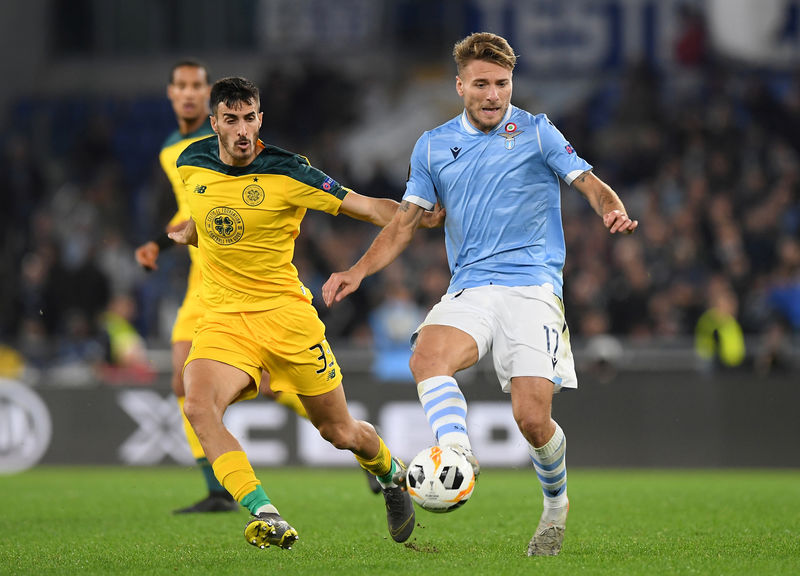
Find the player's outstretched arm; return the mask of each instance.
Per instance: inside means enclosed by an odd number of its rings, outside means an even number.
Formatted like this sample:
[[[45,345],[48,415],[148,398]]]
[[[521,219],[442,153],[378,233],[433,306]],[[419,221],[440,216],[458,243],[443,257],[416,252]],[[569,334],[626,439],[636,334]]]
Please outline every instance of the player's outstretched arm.
[[[394,216],[400,204],[393,200],[386,198],[377,198],[365,196],[350,190],[345,197],[340,208],[340,212],[352,218],[369,222],[381,227],[387,226]],[[444,223],[445,211],[437,204],[432,212],[424,212],[418,223],[418,227],[427,228],[441,227]]]
[[[189,219],[182,224],[184,225],[178,225],[175,230],[168,233],[169,238],[173,240],[174,242],[179,244],[197,246],[198,242],[198,237],[195,223],[193,219]]]
[[[340,301],[359,288],[363,278],[382,269],[394,260],[409,244],[425,210],[418,206],[403,200],[395,214],[387,226],[383,228],[367,251],[358,262],[347,271],[332,274],[322,288],[323,298],[327,306]]]
[[[571,185],[585,196],[596,213],[603,218],[603,222],[606,228],[613,234],[618,232],[627,234],[631,234],[638,226],[638,221],[629,218],[622,202],[613,189],[601,180],[590,171],[586,171],[575,179]]]

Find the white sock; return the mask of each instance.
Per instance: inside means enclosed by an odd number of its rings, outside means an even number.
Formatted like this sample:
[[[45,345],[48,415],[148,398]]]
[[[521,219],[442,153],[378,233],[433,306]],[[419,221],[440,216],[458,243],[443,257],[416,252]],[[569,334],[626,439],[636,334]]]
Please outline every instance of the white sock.
[[[433,432],[439,445],[456,445],[471,450],[471,446],[467,432],[466,420],[467,406],[466,401],[455,379],[449,376],[435,376],[419,382],[417,386],[419,398]]]
[[[562,429],[557,423],[555,432],[549,441],[542,447],[536,448],[529,444],[529,454],[542,487],[544,498],[543,502],[545,514],[554,509],[564,509],[567,505],[567,477],[565,456],[566,450],[566,439]]]
[[[278,514],[278,510],[275,506],[271,504],[267,504],[262,506],[258,508],[255,515],[257,516],[261,514],[262,513],[271,513]]]

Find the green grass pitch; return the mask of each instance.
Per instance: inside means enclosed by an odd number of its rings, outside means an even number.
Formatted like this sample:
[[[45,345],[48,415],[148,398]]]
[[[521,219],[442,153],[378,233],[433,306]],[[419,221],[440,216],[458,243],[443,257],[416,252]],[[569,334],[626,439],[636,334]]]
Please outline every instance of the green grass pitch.
[[[363,473],[355,469],[262,469],[257,471],[275,505],[298,530],[301,538],[292,550],[257,549],[244,542],[243,527],[248,517],[247,512],[185,516],[171,516],[170,509],[191,503],[204,493],[200,473],[190,468],[42,468],[0,478],[0,574],[16,574],[259,575],[507,575],[534,574],[551,576],[585,574],[620,575],[795,575],[800,573],[800,470],[640,471],[571,469],[569,473],[570,513],[564,547],[559,557],[529,558],[524,554],[541,509],[541,493],[532,470],[484,470],[470,503],[451,514],[437,515],[418,510],[416,531],[404,546],[388,539],[382,498],[369,493]]]

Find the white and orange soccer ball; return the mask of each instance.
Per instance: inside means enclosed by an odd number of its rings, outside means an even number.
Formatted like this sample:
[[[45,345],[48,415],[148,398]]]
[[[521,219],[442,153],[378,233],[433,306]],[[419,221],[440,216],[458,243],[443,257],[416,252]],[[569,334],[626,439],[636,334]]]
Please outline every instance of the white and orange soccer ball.
[[[472,466],[461,453],[447,447],[433,446],[420,451],[411,461],[407,470],[407,489],[413,501],[427,511],[442,513],[452,511],[466,503],[472,495],[475,483]]]

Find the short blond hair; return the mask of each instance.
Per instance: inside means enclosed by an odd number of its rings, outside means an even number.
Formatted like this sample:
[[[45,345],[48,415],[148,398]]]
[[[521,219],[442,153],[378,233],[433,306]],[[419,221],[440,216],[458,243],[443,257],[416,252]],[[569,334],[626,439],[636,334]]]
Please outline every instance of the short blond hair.
[[[502,37],[493,33],[481,32],[471,34],[454,45],[453,54],[459,73],[471,60],[480,60],[492,62],[510,70],[514,69],[517,57],[508,42]]]

